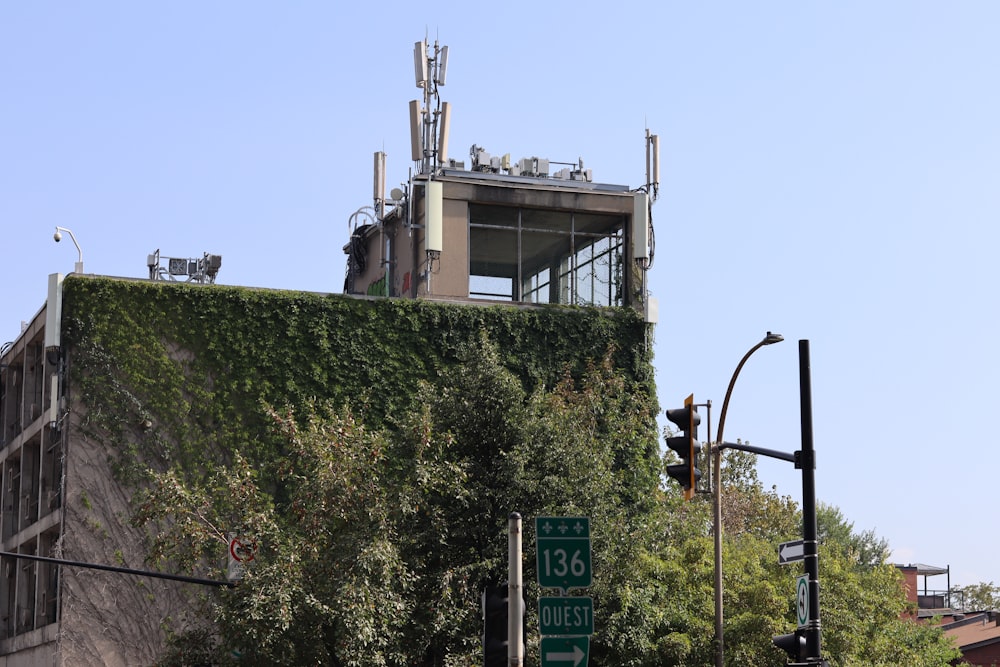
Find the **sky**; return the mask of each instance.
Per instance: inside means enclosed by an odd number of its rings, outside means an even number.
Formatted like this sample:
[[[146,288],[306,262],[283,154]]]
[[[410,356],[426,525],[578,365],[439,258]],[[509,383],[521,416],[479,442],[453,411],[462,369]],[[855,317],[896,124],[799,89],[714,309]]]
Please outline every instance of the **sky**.
[[[449,46],[448,74],[440,97],[453,105],[449,156],[467,160],[473,143],[494,154],[584,163],[598,182],[640,187],[645,181],[645,130],[660,136],[660,190],[652,212],[657,244],[648,283],[660,306],[653,352],[661,408],[680,407],[687,394],[711,403],[713,432],[731,376],[742,356],[770,330],[786,341],[760,349],[747,361],[734,388],[726,420],[725,439],[791,452],[801,448],[798,340],[809,340],[817,498],[890,542],[893,562],[950,566],[953,586],[1000,580],[1000,535],[994,518],[1000,449],[992,444],[990,412],[1000,403],[996,248],[1000,182],[1000,2],[903,0],[642,2],[370,3],[214,1],[76,3],[41,0],[0,5],[0,342],[14,339],[44,303],[48,273],[72,271],[78,255],[70,237],[53,243],[55,225],[71,228],[82,250],[85,273],[145,278],[147,256],[158,249],[169,258],[222,254],[218,283],[324,292],[342,292],[349,216],[372,201],[372,154],[387,152],[387,190],[406,181],[410,167],[408,102],[422,95],[413,82],[413,44],[426,37]],[[761,458],[757,467],[762,484],[801,501],[801,473],[784,461]],[[929,588],[945,589],[945,577],[932,577]]]

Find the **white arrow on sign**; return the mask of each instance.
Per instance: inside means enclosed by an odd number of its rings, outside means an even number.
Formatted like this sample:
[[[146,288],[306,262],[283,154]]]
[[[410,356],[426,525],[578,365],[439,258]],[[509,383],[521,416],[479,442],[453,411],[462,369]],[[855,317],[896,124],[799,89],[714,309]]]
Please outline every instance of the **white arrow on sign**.
[[[550,652],[545,655],[547,661],[554,662],[567,662],[572,661],[574,667],[580,664],[586,654],[577,646],[574,646],[572,652]]]
[[[804,544],[803,540],[796,540],[780,544],[778,550],[779,560],[779,564],[786,564],[792,562],[804,560]]]

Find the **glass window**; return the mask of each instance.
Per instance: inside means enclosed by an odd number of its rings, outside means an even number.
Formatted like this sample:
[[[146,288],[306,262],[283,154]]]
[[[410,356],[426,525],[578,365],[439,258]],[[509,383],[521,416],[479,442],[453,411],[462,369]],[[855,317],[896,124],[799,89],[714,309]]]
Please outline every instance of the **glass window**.
[[[488,226],[470,228],[470,276],[469,291],[470,297],[512,301],[519,300],[513,289],[518,277],[517,254],[518,235],[516,228],[507,228]]]
[[[470,270],[469,295],[474,298],[498,299],[532,303],[554,303],[595,306],[621,306],[625,303],[623,282],[624,216],[471,204],[470,209]]]

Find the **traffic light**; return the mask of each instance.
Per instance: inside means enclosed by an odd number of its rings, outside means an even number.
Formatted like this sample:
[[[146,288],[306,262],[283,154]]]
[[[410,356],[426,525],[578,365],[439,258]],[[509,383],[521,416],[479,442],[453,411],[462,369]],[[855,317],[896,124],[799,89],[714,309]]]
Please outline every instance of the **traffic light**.
[[[694,497],[697,483],[701,476],[701,472],[697,465],[697,455],[701,449],[697,439],[697,427],[700,423],[700,417],[694,404],[693,406],[693,393],[685,399],[683,408],[667,410],[666,415],[668,419],[680,429],[682,435],[666,438],[666,445],[681,457],[683,463],[667,466],[667,474],[680,483],[684,490],[684,496],[687,501]]]
[[[487,585],[482,595],[484,667],[503,667],[507,666],[508,630],[508,585],[498,586]]]
[[[804,630],[800,628],[793,633],[774,636],[771,640],[775,647],[784,650],[788,657],[786,665],[801,664],[800,661],[805,659],[807,651]]]
[[[499,586],[487,585],[484,589],[482,596],[484,666],[489,667],[507,667],[508,663],[509,634],[509,584],[505,582]],[[523,619],[526,607],[523,597],[523,588],[520,612],[522,619],[520,624],[522,633],[521,646],[522,651],[527,639],[526,628]]]

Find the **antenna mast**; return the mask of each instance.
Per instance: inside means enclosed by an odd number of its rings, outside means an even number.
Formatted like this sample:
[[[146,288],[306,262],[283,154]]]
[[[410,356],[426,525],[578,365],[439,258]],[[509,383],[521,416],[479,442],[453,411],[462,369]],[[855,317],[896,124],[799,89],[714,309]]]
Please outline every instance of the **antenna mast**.
[[[441,101],[438,88],[445,85],[447,72],[448,46],[440,46],[436,39],[433,45],[429,45],[426,39],[415,43],[414,50],[415,84],[424,91],[423,102],[416,100],[410,101],[411,147],[411,156],[414,162],[420,162],[417,173],[427,174],[447,163],[447,148],[450,113],[450,103]]]

